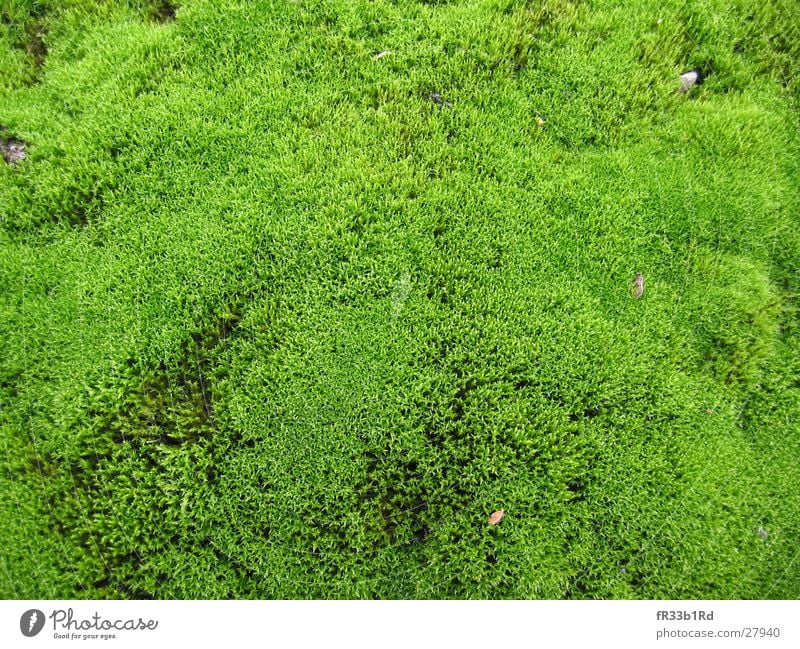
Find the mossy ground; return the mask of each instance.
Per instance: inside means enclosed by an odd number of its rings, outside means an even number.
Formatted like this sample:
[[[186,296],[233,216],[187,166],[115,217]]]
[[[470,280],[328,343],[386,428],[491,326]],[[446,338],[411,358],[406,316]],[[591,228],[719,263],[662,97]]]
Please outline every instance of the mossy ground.
[[[0,595],[9,598],[800,598],[800,327],[800,128],[800,14],[792,0],[639,0],[630,3],[502,0],[63,1],[0,0],[0,136],[26,142],[26,161],[0,165]],[[680,96],[677,76],[693,67],[706,71],[705,83]],[[628,292],[636,271],[646,278],[642,300]],[[497,527],[486,520],[499,507],[507,514]],[[431,102],[434,91],[453,105]]]

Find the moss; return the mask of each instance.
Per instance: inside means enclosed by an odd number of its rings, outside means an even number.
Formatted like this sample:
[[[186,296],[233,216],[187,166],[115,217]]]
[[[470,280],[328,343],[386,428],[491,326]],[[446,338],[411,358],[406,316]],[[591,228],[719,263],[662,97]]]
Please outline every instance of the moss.
[[[0,573],[0,594],[17,598],[791,598],[797,595],[798,494],[797,381],[798,210],[797,37],[781,3],[662,2],[532,3],[504,0],[272,3],[189,1],[179,3],[74,1],[11,4],[0,20],[0,124],[27,148],[24,164],[0,165],[0,437],[2,445],[0,544],[10,552]],[[702,67],[705,81],[682,96],[678,74]],[[647,288],[638,300],[629,291],[638,272]],[[506,514],[497,526],[486,522],[500,508]],[[37,33],[45,50],[25,43]]]

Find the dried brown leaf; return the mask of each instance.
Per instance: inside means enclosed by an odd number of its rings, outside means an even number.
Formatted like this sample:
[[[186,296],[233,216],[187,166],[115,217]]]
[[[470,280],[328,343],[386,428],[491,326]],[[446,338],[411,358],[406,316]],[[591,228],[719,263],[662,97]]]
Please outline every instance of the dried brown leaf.
[[[496,511],[491,514],[488,520],[489,525],[497,525],[501,521],[505,514],[505,510],[501,509]]]
[[[634,280],[631,286],[631,296],[636,299],[640,299],[643,295],[644,291],[644,282],[643,273],[637,272],[635,276]]]

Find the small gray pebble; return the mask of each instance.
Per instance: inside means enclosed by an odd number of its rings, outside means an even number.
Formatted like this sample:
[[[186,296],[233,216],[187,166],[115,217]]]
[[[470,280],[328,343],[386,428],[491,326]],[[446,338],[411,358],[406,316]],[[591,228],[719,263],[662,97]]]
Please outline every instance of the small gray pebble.
[[[0,140],[0,154],[8,164],[16,164],[26,159],[27,155],[25,149],[25,143],[11,138],[7,143]]]
[[[435,104],[445,106],[452,106],[452,102],[446,100],[442,98],[440,94],[436,92],[432,92],[429,96],[430,98]]]

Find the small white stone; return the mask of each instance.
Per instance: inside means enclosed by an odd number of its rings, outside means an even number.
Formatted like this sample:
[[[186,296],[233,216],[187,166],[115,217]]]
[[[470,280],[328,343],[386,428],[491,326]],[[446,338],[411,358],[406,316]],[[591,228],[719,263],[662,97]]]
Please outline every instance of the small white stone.
[[[694,85],[698,83],[699,75],[697,71],[693,70],[685,73],[680,76],[681,85],[680,92],[685,93],[689,91]]]

